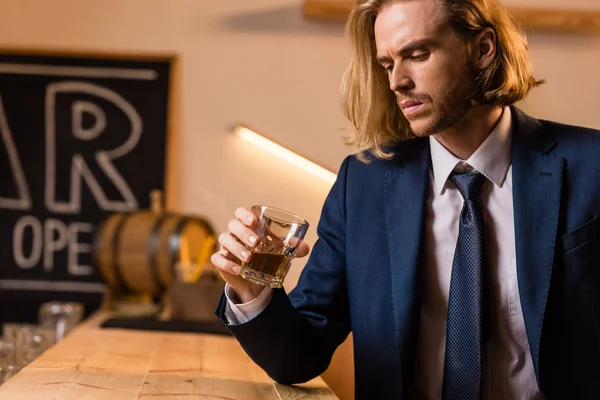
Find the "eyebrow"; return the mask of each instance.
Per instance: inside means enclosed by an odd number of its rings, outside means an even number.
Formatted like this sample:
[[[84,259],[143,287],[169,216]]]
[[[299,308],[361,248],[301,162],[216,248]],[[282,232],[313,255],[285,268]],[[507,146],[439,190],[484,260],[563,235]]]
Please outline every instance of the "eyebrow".
[[[424,48],[433,46],[436,42],[432,39],[421,39],[417,40],[413,40],[406,45],[401,48],[397,53],[397,54],[402,56]],[[391,61],[390,57],[386,56],[380,56],[376,59],[379,64],[384,64]]]

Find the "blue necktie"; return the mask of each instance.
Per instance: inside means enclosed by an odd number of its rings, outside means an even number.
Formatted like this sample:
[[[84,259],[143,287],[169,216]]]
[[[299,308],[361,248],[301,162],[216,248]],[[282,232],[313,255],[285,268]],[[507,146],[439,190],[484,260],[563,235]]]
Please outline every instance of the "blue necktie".
[[[483,326],[489,316],[484,314],[487,308],[487,303],[484,298],[485,282],[485,242],[483,212],[479,196],[485,177],[477,171],[468,173],[452,174],[449,178],[456,186],[465,200],[460,214],[459,233],[452,268],[449,301],[443,388],[443,400],[478,400],[482,398],[482,346],[484,342],[484,331]]]

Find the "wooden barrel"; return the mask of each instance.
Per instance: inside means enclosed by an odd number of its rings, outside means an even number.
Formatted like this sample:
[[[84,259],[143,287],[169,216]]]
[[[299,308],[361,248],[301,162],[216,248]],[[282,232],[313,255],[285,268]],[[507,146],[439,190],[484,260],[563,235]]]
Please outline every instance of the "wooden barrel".
[[[95,266],[107,284],[113,291],[121,293],[136,293],[154,295],[162,295],[187,265],[188,271],[191,265],[196,271],[204,265],[214,250],[216,242],[211,224],[201,218],[154,211],[141,211],[132,213],[118,213],[110,216],[100,224],[95,236],[93,257]]]

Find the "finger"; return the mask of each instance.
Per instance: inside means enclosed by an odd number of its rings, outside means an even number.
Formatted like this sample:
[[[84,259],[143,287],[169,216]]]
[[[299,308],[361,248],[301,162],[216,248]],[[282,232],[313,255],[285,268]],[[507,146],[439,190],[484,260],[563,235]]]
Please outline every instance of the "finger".
[[[227,259],[236,263],[240,263],[242,262],[224,247],[221,245],[220,244],[220,248],[217,252],[217,254],[220,254]]]
[[[295,256],[298,257],[303,257],[309,254],[310,250],[310,246],[305,242],[302,239],[295,237],[291,238],[290,238],[288,243],[291,247],[295,248]]]
[[[235,217],[240,221],[247,226],[251,227],[255,224],[257,220],[255,215],[249,210],[243,207],[240,207],[235,210]]]
[[[305,256],[309,254],[310,250],[310,246],[305,242],[304,241],[300,241],[300,243],[298,244],[296,256],[300,258]]]
[[[232,219],[228,224],[228,231],[242,242],[242,244],[246,244],[252,247],[254,247],[258,241],[258,238],[255,233],[238,219]]]
[[[211,263],[221,271],[226,273],[235,275],[239,275],[241,268],[241,266],[230,260],[226,258],[220,253],[214,253],[211,257]]]
[[[223,256],[225,258],[231,261],[233,261],[237,263],[241,263],[242,262],[224,246],[220,243],[224,241],[224,236],[229,235],[229,233],[223,233],[218,237],[217,241],[219,244],[219,250],[214,254],[219,254]]]
[[[231,254],[226,248],[221,245],[217,253],[222,254],[224,257],[229,258]]]
[[[224,233],[219,236],[219,244],[227,250],[232,255],[238,259],[245,262],[249,261],[251,255],[247,248],[240,243],[229,233]]]

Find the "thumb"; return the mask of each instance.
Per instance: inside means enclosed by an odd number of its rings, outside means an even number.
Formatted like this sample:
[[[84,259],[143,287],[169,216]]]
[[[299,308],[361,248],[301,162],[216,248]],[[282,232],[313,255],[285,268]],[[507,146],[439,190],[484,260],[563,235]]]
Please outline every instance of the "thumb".
[[[302,241],[301,241],[297,248],[297,251],[296,256],[300,258],[308,255],[310,251],[310,247],[306,242]]]

